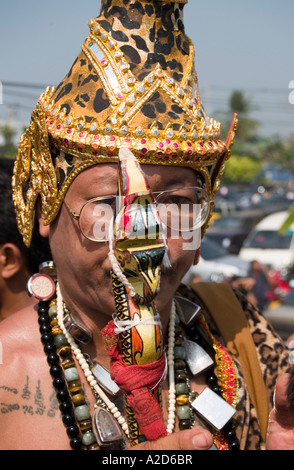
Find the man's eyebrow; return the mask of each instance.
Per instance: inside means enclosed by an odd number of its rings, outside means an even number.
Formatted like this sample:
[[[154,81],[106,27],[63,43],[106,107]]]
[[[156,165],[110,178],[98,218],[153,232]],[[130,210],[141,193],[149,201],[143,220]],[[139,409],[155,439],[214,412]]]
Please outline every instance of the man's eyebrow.
[[[93,178],[93,180],[89,180],[87,185],[86,188],[87,190],[91,191],[96,188],[100,190],[107,190],[109,193],[108,189],[110,190],[114,190],[114,194],[116,192],[117,178],[112,175],[102,174],[104,175],[99,176],[99,178]]]

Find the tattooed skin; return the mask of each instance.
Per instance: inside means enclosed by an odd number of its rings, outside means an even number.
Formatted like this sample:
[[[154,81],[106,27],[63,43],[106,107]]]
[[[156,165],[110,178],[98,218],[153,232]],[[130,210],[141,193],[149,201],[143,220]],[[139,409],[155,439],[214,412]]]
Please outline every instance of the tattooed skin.
[[[46,404],[42,389],[41,381],[39,380],[35,383],[30,383],[30,379],[27,375],[24,385],[19,390],[15,388],[11,388],[5,385],[1,385],[0,390],[8,391],[7,397],[5,402],[0,402],[0,415],[18,412],[23,414],[32,416],[37,415],[41,416],[46,414],[49,417],[54,418],[58,409],[58,402],[56,396],[56,394],[53,389]],[[12,398],[9,400],[9,395]]]

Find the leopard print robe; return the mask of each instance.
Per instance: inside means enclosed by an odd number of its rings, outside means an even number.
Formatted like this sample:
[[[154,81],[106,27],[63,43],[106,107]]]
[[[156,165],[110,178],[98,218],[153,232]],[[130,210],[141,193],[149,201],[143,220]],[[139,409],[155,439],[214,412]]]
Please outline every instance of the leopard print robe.
[[[236,296],[240,303],[247,318],[254,342],[267,391],[269,407],[270,411],[273,406],[273,399],[275,383],[278,377],[290,369],[288,359],[289,351],[283,341],[264,317],[247,299],[245,295],[239,291],[234,290]],[[260,428],[256,410],[250,399],[248,390],[244,381],[241,364],[234,356],[233,359],[238,370],[239,380],[239,390],[235,418],[237,424],[236,433],[240,443],[240,450],[262,450],[265,446],[260,432]],[[224,342],[212,319],[207,312],[202,309],[207,323],[213,336],[224,346]],[[194,291],[189,286],[181,285],[179,289],[179,293],[190,300],[198,304],[200,303]]]

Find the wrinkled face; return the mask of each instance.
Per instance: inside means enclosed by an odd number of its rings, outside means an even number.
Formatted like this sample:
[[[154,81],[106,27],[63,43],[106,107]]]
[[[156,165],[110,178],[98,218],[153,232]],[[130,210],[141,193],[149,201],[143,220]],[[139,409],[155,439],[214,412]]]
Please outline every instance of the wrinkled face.
[[[111,268],[108,256],[108,243],[91,241],[84,237],[79,228],[78,222],[74,219],[65,205],[63,204],[59,215],[50,227],[50,244],[57,270],[58,278],[65,301],[70,309],[93,316],[97,315],[102,324],[109,320],[114,311],[111,277]],[[197,241],[185,239],[178,234],[167,232],[167,241],[171,268],[163,271],[161,277],[160,290],[156,299],[156,303],[159,311],[169,309],[173,295],[184,275],[194,261],[195,251],[200,242],[200,230],[197,230]],[[89,199],[99,196],[115,195],[117,190],[117,164],[99,164],[81,172],[73,182],[66,195],[65,201],[72,210],[79,214],[81,208]],[[199,181],[195,172],[188,168],[171,168],[149,165],[144,165],[142,168],[146,176],[151,191],[171,190],[181,187],[190,187],[199,186]]]

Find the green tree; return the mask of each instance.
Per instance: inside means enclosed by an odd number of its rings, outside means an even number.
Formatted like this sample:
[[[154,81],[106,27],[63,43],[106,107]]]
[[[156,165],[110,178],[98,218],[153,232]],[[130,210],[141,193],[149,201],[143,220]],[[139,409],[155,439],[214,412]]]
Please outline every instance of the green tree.
[[[259,139],[257,132],[261,123],[249,117],[251,112],[257,109],[257,108],[253,106],[251,98],[247,96],[240,90],[234,90],[229,98],[228,105],[228,110],[224,112],[216,112],[217,119],[219,119],[222,123],[222,129],[223,135],[227,135],[234,113],[238,113],[238,124],[234,148],[234,153],[247,155],[252,152],[252,144],[257,142]]]
[[[230,97],[229,102],[229,113],[238,113],[238,126],[236,134],[237,139],[241,142],[253,142],[257,140],[257,131],[260,125],[258,122],[250,118],[249,116],[252,111],[256,109],[251,103],[251,100],[245,96],[243,92],[239,90],[235,90]]]
[[[6,124],[0,127],[0,135],[2,138],[1,140],[3,141],[1,145],[0,146],[0,157],[9,158],[15,158],[17,150],[17,148],[14,142],[15,134],[16,136],[16,131],[10,126]]]
[[[263,163],[258,161],[253,160],[251,157],[243,155],[232,155],[226,164],[223,180],[226,184],[247,183],[254,179],[258,177],[263,167]]]
[[[282,140],[282,137],[278,135],[274,135],[274,136],[266,140],[262,145],[259,151],[259,157],[264,161],[271,163],[276,164],[283,167],[292,172],[294,168],[294,138],[293,136],[287,140]]]

